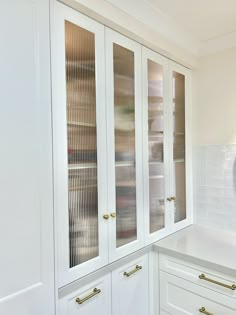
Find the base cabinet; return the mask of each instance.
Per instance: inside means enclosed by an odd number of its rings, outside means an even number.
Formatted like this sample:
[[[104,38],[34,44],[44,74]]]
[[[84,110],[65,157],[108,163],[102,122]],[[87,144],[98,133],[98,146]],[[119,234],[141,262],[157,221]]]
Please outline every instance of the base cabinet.
[[[79,288],[59,300],[58,306],[59,310],[58,315],[141,315],[150,315],[149,308],[149,254],[146,254],[109,272],[104,276],[84,285],[77,284]]]
[[[60,302],[59,307],[59,311],[60,315],[111,315],[111,275],[109,274],[91,283],[82,287],[65,298]]]
[[[134,261],[112,272],[112,315],[149,315],[149,281],[148,258],[147,254],[136,261]]]
[[[200,266],[188,263],[175,258],[162,255],[160,255],[160,280],[159,284],[160,290],[160,309],[165,311],[161,311],[160,314],[180,315],[189,314],[198,315],[202,314],[211,315],[231,315],[236,314],[236,304],[235,291],[233,285],[236,279],[232,277],[230,281],[228,276]],[[199,270],[201,271],[199,275]]]

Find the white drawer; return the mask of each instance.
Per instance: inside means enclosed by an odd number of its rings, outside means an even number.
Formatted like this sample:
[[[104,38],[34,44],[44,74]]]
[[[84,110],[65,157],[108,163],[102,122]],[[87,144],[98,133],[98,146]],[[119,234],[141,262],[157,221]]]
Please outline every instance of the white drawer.
[[[148,254],[147,254],[117,269],[112,272],[112,315],[149,315],[149,263]]]
[[[215,291],[226,295],[232,298],[236,299],[236,290],[233,290],[230,288],[233,284],[236,284],[236,279],[228,275],[214,271],[210,269],[181,260],[173,257],[160,254],[159,259],[160,265],[160,269],[164,271],[192,282],[201,286]],[[199,276],[204,274],[206,278],[205,279],[200,279]],[[213,283],[208,280],[218,281],[218,283]],[[227,288],[221,285],[226,285],[230,286]]]
[[[161,309],[172,315],[198,315],[205,314],[198,311],[204,307],[206,311],[213,315],[236,315],[236,300],[223,294],[220,294],[216,292],[190,282],[167,273],[160,270],[160,305]]]
[[[78,290],[65,297],[59,301],[59,314],[62,315],[111,315],[111,275],[109,274],[105,276],[96,280],[88,285],[82,287]],[[77,302],[82,302],[82,305]],[[100,291],[96,291],[95,288],[98,290]]]

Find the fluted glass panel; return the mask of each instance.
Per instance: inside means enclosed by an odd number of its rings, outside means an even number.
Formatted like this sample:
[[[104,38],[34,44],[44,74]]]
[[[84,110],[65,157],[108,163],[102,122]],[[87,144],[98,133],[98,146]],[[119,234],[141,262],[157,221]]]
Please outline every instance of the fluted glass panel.
[[[163,70],[162,66],[151,60],[147,60],[148,74],[148,133],[149,155],[149,209],[150,213],[149,217],[150,221],[150,233],[156,232],[164,227],[165,215],[164,192],[164,168],[163,145],[164,130],[163,107]]]
[[[96,93],[95,70],[95,38],[94,34],[72,23],[65,21],[66,73],[67,113],[67,132],[68,154],[68,185],[69,189],[68,196],[69,222],[70,258],[70,267],[73,267],[89,260],[99,255],[98,244],[98,214],[97,169],[96,124]]]
[[[174,145],[173,149],[174,169],[175,197],[176,195],[175,208],[175,222],[178,222],[186,218],[186,196],[185,173],[185,76],[177,72],[173,72],[173,104],[174,126]]]
[[[136,184],[135,161],[135,118],[134,75],[134,53],[127,49],[114,43],[113,47],[114,69],[114,111],[115,133],[115,161],[116,191],[116,210],[117,216],[116,225],[117,247],[127,244],[137,239],[136,206]]]

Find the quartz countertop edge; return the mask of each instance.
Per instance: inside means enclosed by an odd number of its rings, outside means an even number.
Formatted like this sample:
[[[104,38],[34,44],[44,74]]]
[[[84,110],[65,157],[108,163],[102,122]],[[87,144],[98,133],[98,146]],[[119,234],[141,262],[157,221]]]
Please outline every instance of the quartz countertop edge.
[[[153,244],[153,250],[171,256],[211,269],[236,277],[236,233],[221,230],[194,224],[169,236]]]

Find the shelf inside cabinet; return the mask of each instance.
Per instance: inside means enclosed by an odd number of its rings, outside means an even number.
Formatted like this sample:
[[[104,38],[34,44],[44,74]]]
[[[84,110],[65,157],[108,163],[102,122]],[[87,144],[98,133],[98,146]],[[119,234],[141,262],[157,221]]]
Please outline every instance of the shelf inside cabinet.
[[[69,121],[68,120],[67,125],[71,126],[80,127],[89,127],[96,128],[96,124],[89,123],[83,122]]]
[[[135,166],[135,161],[117,161],[119,162],[115,162],[115,167],[124,167]]]
[[[83,163],[79,164],[69,164],[68,169],[71,170],[77,170],[97,168],[97,164],[95,163]]]
[[[164,175],[153,175],[149,176],[149,179],[163,179],[164,177]]]
[[[174,159],[174,162],[177,163],[181,163],[185,162],[185,158],[180,158],[178,159]]]

